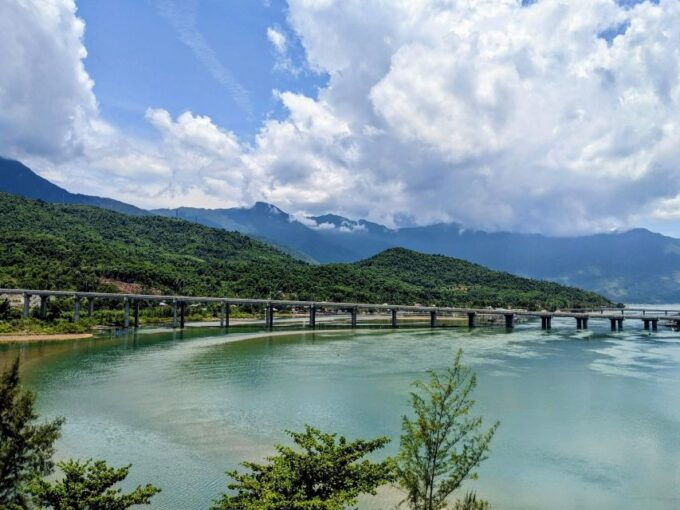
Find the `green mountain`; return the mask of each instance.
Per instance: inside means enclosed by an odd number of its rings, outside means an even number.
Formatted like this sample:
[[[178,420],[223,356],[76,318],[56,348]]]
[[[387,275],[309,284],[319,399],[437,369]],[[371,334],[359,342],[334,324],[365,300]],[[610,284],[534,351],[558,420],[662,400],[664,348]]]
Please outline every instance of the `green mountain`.
[[[608,300],[596,294],[552,283],[518,277],[449,257],[423,254],[403,249],[390,249],[368,260],[347,264],[312,265],[296,259],[268,245],[241,234],[208,227],[182,220],[156,216],[130,216],[94,207],[52,204],[0,193],[0,287],[124,291],[292,299],[483,306],[506,306],[538,308],[607,304]]]

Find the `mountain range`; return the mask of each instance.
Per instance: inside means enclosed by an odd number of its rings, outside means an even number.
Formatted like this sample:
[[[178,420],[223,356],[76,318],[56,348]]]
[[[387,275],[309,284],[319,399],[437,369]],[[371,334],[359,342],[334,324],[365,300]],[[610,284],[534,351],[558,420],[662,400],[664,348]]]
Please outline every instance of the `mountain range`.
[[[48,202],[91,205],[134,215],[157,215],[184,219],[207,226],[240,232],[268,242],[305,261],[321,263],[352,262],[367,258],[389,248],[401,247],[425,253],[445,255],[460,258],[498,270],[533,278],[545,279],[598,292],[613,300],[629,303],[665,303],[680,302],[680,240],[643,229],[570,237],[555,237],[543,235],[471,230],[454,223],[442,223],[426,226],[393,229],[365,220],[353,220],[334,214],[297,218],[271,204],[259,202],[248,208],[207,209],[183,207],[148,211],[111,199],[71,193],[47,181],[19,162],[0,158],[0,191],[43,200]]]

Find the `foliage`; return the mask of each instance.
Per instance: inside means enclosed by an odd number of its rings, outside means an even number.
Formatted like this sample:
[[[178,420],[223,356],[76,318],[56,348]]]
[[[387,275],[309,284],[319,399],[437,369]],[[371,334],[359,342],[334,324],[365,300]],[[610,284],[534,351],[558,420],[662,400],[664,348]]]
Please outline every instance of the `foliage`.
[[[38,417],[34,410],[35,396],[30,392],[21,389],[19,377],[19,359],[17,358],[9,368],[3,372],[0,378],[0,508],[27,508],[28,500],[25,492],[26,484],[35,477],[48,475],[53,469],[52,456],[54,452],[54,444],[60,435],[60,430],[63,420],[59,419],[44,423],[37,423]]]
[[[61,319],[48,322],[32,319],[16,319],[5,322],[0,322],[0,335],[5,334],[70,334],[87,333],[91,331],[96,324],[94,320],[84,319],[76,323]]]
[[[313,265],[298,260],[270,246],[238,233],[211,228],[177,219],[153,216],[134,217],[94,207],[51,204],[0,193],[0,287],[115,292],[122,288],[134,288],[136,292],[304,300],[317,300],[409,304],[435,304],[445,306],[490,306],[521,307],[533,309],[609,305],[609,301],[596,294],[552,283],[518,277],[449,257],[423,254],[403,249],[390,249],[366,261],[350,264]],[[50,315],[60,312],[50,303]]]
[[[453,510],[489,510],[490,506],[487,501],[478,499],[475,493],[469,492],[463,498],[456,501],[453,507]]]
[[[42,479],[36,479],[30,485],[29,490],[37,504],[44,508],[51,508],[55,510],[123,510],[136,505],[149,505],[152,497],[161,490],[149,484],[145,486],[139,486],[130,493],[125,493],[113,486],[125,479],[129,472],[130,466],[115,468],[109,466],[103,461],[85,461],[69,460],[58,464],[59,469],[63,472],[64,476],[62,480],[52,483]]]
[[[498,426],[498,422],[485,432],[480,432],[483,418],[470,416],[474,402],[470,397],[476,385],[476,378],[473,372],[462,364],[462,351],[458,350],[453,366],[440,375],[430,370],[428,382],[418,381],[414,383],[416,390],[410,394],[411,405],[415,418],[403,416],[400,449],[397,459],[397,482],[407,493],[405,501],[412,510],[436,510],[447,507],[447,498],[467,479],[475,479],[477,475],[475,470],[486,457],[492,439]]]
[[[371,462],[362,458],[386,445],[390,441],[383,437],[368,441],[362,440],[348,441],[343,437],[336,438],[336,434],[327,434],[307,425],[303,433],[287,432],[302,451],[280,445],[276,447],[278,454],[268,458],[266,464],[247,462],[242,465],[250,472],[242,473],[235,471],[228,473],[235,481],[228,486],[236,494],[226,494],[216,503],[215,510],[340,510],[355,503],[360,494],[375,494],[376,488],[392,479],[392,462],[388,460],[381,462]]]

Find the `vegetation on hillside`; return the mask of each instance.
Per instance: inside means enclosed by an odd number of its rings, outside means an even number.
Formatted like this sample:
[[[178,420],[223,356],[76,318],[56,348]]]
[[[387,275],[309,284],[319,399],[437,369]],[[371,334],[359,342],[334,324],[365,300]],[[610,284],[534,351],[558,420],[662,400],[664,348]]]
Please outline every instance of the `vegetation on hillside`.
[[[365,261],[352,264],[312,265],[298,260],[272,247],[240,234],[207,227],[176,219],[152,216],[135,217],[93,207],[50,204],[0,193],[0,287],[118,292],[123,285],[138,292],[312,300],[435,304],[445,306],[496,306],[547,309],[570,306],[594,306],[608,304],[606,299],[594,293],[489,270],[481,266],[445,256],[427,255],[403,249],[391,249]]]

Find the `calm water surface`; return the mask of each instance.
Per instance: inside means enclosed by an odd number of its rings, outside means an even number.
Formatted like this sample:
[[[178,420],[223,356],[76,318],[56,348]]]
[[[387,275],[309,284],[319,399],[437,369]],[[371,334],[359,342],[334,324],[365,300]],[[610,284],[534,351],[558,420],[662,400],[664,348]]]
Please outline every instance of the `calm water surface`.
[[[609,334],[608,323],[592,321],[591,331],[575,333],[573,321],[557,322],[551,334],[541,332],[535,323],[522,324],[512,333],[490,328],[386,331],[294,333],[236,342],[244,333],[219,334],[215,329],[195,329],[184,333],[152,332],[109,339],[0,348],[0,366],[20,351],[26,384],[38,393],[39,412],[47,416],[64,415],[67,420],[59,446],[60,457],[103,458],[116,465],[132,463],[131,483],[153,482],[164,489],[155,499],[156,509],[206,509],[226,486],[224,471],[247,459],[254,460],[271,453],[273,443],[285,440],[283,429],[299,429],[306,423],[352,437],[370,437],[385,434],[395,438],[387,453],[393,453],[399,438],[400,415],[406,411],[408,384],[429,368],[440,369],[448,365],[459,347],[465,349],[465,360],[478,372],[477,409],[488,421],[501,420],[490,459],[481,467],[479,481],[469,485],[500,509],[680,509],[680,336],[666,329],[651,335],[629,320],[623,333]],[[390,508],[395,495],[388,490],[378,497],[362,501],[362,508]]]

